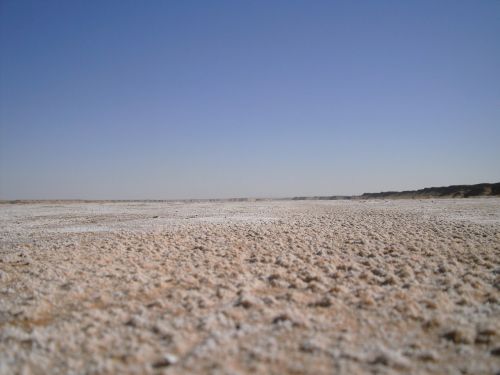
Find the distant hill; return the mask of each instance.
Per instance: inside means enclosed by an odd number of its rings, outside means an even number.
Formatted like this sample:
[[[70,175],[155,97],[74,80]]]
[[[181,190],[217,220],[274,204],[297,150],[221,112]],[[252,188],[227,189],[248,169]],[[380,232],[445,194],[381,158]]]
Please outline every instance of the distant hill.
[[[443,187],[431,187],[418,190],[404,191],[399,192],[395,191],[391,191],[375,193],[365,193],[358,197],[362,199],[385,198],[412,198],[416,199],[425,198],[464,198],[482,196],[500,196],[500,183],[480,183],[482,184],[468,185],[455,185]]]

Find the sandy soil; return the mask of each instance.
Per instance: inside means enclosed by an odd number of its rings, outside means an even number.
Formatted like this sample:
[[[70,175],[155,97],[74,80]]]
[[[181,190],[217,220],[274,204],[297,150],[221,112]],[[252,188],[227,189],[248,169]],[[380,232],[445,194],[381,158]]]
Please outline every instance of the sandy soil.
[[[219,203],[117,203],[0,205],[0,374],[98,374],[115,373],[158,374],[204,373],[211,374],[348,374],[367,373],[462,374],[496,374],[500,369],[500,198],[446,200],[352,201],[295,201]]]

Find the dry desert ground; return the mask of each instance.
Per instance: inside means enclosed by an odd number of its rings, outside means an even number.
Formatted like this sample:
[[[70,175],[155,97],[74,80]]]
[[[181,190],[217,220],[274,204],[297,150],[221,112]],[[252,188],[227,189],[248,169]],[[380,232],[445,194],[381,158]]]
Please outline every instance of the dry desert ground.
[[[476,198],[470,199],[214,202],[33,203],[0,205],[0,374],[399,374],[499,374],[500,367],[500,198]]]

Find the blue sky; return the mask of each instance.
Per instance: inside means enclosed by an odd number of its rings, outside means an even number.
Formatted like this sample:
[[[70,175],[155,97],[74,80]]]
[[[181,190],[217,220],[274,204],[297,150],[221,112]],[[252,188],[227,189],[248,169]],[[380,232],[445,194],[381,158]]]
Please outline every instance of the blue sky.
[[[122,199],[159,199],[353,194],[441,185],[500,181],[500,1],[49,1],[1,1],[0,8],[0,199],[45,198]]]

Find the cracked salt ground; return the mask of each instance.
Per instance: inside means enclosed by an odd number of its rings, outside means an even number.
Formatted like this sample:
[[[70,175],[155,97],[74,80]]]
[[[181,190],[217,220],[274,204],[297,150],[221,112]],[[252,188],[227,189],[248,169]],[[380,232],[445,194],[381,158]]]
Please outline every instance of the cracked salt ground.
[[[95,374],[118,373],[132,374],[189,373],[230,374],[260,373],[267,374],[352,374],[363,373],[496,374],[500,369],[500,198],[447,200],[299,201],[192,203],[143,202],[0,205],[0,374]]]

